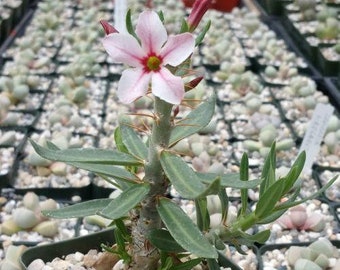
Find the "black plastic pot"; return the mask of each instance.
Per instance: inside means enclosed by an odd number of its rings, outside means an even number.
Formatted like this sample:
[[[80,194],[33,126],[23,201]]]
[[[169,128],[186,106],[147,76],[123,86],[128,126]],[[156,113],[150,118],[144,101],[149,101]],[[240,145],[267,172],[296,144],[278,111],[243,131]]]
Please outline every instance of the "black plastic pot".
[[[320,44],[317,52],[316,63],[321,73],[326,76],[336,76],[340,74],[340,61],[333,61],[326,59],[323,53],[322,52],[322,48],[328,47]]]
[[[36,259],[41,259],[46,262],[52,260],[57,257],[62,257],[65,255],[78,251],[83,253],[87,253],[91,249],[99,249],[101,244],[109,244],[111,245],[115,243],[114,233],[113,229],[107,230],[80,237],[75,238],[50,244],[33,247],[24,252],[21,259],[22,266],[26,269],[30,263]]]
[[[41,259],[45,262],[51,261],[57,257],[62,257],[68,254],[76,252],[87,253],[91,249],[100,249],[101,244],[113,245],[115,242],[114,233],[114,229],[110,229],[88,235],[54,243],[38,246],[33,247],[28,249],[22,254],[21,259],[21,263],[25,270],[29,265],[30,263],[36,259]],[[233,270],[240,270],[242,269],[224,256],[220,254],[218,259],[220,266],[229,267]]]

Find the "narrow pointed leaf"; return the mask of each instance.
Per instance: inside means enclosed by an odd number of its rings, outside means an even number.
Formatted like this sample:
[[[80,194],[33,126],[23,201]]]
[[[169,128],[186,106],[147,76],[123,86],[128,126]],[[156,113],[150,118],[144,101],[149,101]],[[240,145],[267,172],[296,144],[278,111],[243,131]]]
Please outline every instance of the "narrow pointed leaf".
[[[273,211],[270,215],[263,218],[256,223],[261,224],[267,224],[272,222],[276,220],[285,213],[288,209],[289,208],[287,208],[280,210],[276,210],[276,208],[275,207]],[[299,195],[300,193],[300,188],[297,188],[293,194],[291,196],[284,204],[286,204],[294,202]]]
[[[168,199],[164,198],[160,198],[157,207],[158,212],[162,220],[172,236],[183,248],[190,252],[199,257],[208,258],[217,258],[218,256],[217,251],[203,235],[199,229],[187,215],[179,206]]]
[[[205,26],[201,32],[200,30],[200,32],[196,38],[195,42],[196,46],[200,45],[209,29],[210,29],[211,23],[211,21],[208,21],[208,22]]]
[[[122,135],[120,127],[117,127],[114,131],[114,137],[116,148],[121,152],[128,153],[128,150],[124,144],[122,139]]]
[[[207,200],[205,196],[204,198],[200,198],[195,200],[196,216],[196,221],[198,228],[202,231],[206,231],[209,229],[210,225],[210,218],[209,213],[207,207]]]
[[[241,181],[240,178],[240,174],[236,173],[231,173],[222,175],[211,173],[200,173],[196,172],[196,174],[203,183],[209,184],[213,181],[218,177],[220,178],[220,185],[224,187],[228,187],[241,189],[245,188],[247,189],[251,189],[256,187],[260,184],[262,180],[260,179],[253,180],[247,181]]]
[[[271,149],[267,157],[266,157],[264,166],[262,170],[261,177],[263,180],[260,186],[260,189],[259,194],[261,198],[261,196],[267,188],[269,188],[275,181],[276,157],[276,152],[275,148],[276,146],[275,142],[271,145]]]
[[[248,181],[249,179],[249,166],[248,157],[246,153],[244,153],[241,160],[240,169],[240,180],[243,181]],[[241,189],[241,205],[242,203],[241,211],[241,215],[245,215],[248,205],[248,190],[246,189]]]
[[[325,185],[323,187],[313,194],[300,200],[292,202],[286,202],[276,206],[274,210],[276,211],[290,208],[303,203],[310,200],[317,198],[319,196],[324,192],[337,180],[338,176],[338,175],[333,178]]]
[[[131,9],[129,9],[126,15],[126,26],[128,33],[135,37],[137,41],[138,40],[139,42],[139,39],[135,32],[132,22],[131,15]]]
[[[268,188],[265,191],[260,197],[255,210],[255,215],[260,219],[264,218],[265,217],[271,213],[275,207],[276,203],[280,201],[284,187],[284,183],[283,179],[279,179],[273,184]]]
[[[290,190],[294,185],[303,169],[306,157],[306,155],[304,151],[298,156],[298,157],[295,161],[290,170],[285,178],[286,180],[285,179],[286,184],[284,189],[283,192],[285,194],[290,191]]]
[[[189,113],[184,120],[179,123],[175,126],[171,132],[170,139],[170,146],[172,146],[182,139],[187,137],[197,132],[209,124],[215,111],[216,97],[214,93],[211,97]]]
[[[166,175],[177,191],[183,198],[192,199],[196,198],[200,195],[205,191],[206,187],[199,179],[196,175],[194,171],[190,168],[188,164],[179,157],[175,155],[165,151],[163,151],[160,158],[162,167]]]
[[[115,166],[107,164],[82,163],[76,162],[66,162],[69,164],[75,167],[89,171],[93,172],[94,173],[103,175],[111,177],[115,179],[123,180],[128,181],[138,181],[139,179],[138,177],[126,170],[120,167]]]
[[[139,158],[139,159],[146,160],[148,155],[148,150],[144,143],[134,130],[130,127],[123,125],[120,127],[122,138],[122,140],[124,144],[128,150],[130,154]]]
[[[148,240],[150,241],[152,245],[158,248],[159,250],[170,253],[178,253],[185,252],[185,249],[180,246],[167,230],[159,229],[155,230],[152,230],[148,236]]]
[[[196,258],[173,266],[168,270],[190,270],[192,269],[202,261],[202,259],[200,258]]]
[[[227,219],[228,212],[229,206],[229,199],[227,194],[226,189],[221,189],[218,194],[221,204],[222,222],[223,223],[225,223]]]
[[[31,140],[30,142],[37,153],[41,156],[47,159],[57,161],[66,162],[77,162],[94,163],[107,164],[129,166],[134,166],[141,165],[141,161],[137,159],[131,155],[117,151],[111,150],[91,148],[80,148],[57,150],[52,150],[48,148],[43,147],[37,144]]]
[[[58,209],[42,211],[44,215],[50,218],[65,219],[74,218],[78,218],[97,214],[97,212],[109,205],[112,200],[113,199],[96,199],[89,201],[83,202],[68,206]]]
[[[209,269],[210,270],[219,270],[221,269],[220,265],[216,260],[212,259],[208,259],[207,262]]]
[[[149,184],[136,184],[123,192],[101,211],[98,214],[110,219],[116,219],[120,218],[124,216],[139,203],[143,200],[148,193],[150,188]]]
[[[256,242],[262,244],[263,244],[267,241],[270,236],[271,232],[270,230],[263,230],[265,231],[260,231],[260,232],[253,235],[252,235],[242,232],[241,235],[246,241],[248,245],[251,245],[255,243]]]

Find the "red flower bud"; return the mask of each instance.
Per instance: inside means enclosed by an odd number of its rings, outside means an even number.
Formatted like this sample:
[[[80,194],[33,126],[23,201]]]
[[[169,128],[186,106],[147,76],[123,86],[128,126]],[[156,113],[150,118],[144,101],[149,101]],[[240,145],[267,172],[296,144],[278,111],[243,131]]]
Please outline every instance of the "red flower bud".
[[[100,22],[107,36],[108,35],[112,33],[118,33],[118,31],[111,25],[105,20],[100,20]]]
[[[188,83],[185,86],[185,91],[189,91],[194,88],[200,83],[203,78],[203,76],[199,76],[201,77],[198,77],[192,80]]]
[[[192,32],[194,31],[200,22],[203,16],[212,4],[212,0],[196,0],[193,5],[192,11],[191,12],[188,18],[187,22],[189,27],[189,31]]]

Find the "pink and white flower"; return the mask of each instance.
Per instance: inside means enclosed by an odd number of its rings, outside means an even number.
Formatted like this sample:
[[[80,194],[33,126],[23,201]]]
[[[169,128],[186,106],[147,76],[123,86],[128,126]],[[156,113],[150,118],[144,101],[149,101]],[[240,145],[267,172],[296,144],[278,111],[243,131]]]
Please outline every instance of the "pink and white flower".
[[[132,103],[136,98],[146,95],[151,81],[151,90],[154,95],[167,102],[173,104],[180,104],[184,96],[184,83],[181,77],[173,75],[166,67],[167,65],[174,66],[178,66],[192,54],[195,46],[195,41],[194,36],[190,33],[185,33],[168,36],[166,30],[159,17],[154,11],[144,11],[139,16],[136,27],[136,33],[141,42],[139,43],[136,38],[129,34],[111,31],[107,33],[102,42],[104,47],[112,59],[117,63],[123,63],[132,67],[123,72],[118,85],[118,97],[122,103]]]

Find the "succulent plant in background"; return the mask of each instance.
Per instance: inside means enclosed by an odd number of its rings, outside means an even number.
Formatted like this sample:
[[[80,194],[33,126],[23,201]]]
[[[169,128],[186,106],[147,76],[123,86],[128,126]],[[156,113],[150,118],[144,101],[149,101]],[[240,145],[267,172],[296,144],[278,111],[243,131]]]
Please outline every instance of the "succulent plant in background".
[[[324,21],[319,21],[315,31],[315,35],[321,40],[324,41],[330,41],[335,40],[339,37],[340,33],[340,23],[338,19],[333,17],[329,17]]]
[[[244,146],[248,151],[252,152],[256,151],[259,152],[262,157],[266,157],[270,151],[271,146],[275,140],[276,142],[276,151],[286,151],[291,150],[295,145],[295,141],[291,138],[284,138],[280,140],[277,138],[278,136],[277,128],[273,125],[272,124],[268,124],[261,128],[259,134],[259,140],[246,140],[243,142]]]
[[[1,234],[8,235],[9,236],[24,230],[36,232],[45,237],[51,237],[55,236],[58,232],[58,222],[55,220],[51,220],[42,215],[41,211],[46,210],[50,210],[58,208],[57,202],[52,199],[48,199],[43,201],[39,201],[39,197],[33,192],[29,192],[24,195],[22,202],[22,206],[15,209],[10,213],[11,217],[3,221],[0,227]],[[4,209],[9,209],[12,207],[8,207],[7,208],[5,204]]]
[[[76,104],[81,104],[86,102],[88,97],[88,92],[89,82],[86,78],[84,73],[88,72],[86,67],[75,64],[70,64],[64,72],[66,76],[60,78],[59,80],[58,87],[60,91],[67,99]]]
[[[292,246],[288,249],[286,254],[289,265],[295,270],[313,270],[338,269],[339,265],[340,265],[339,252],[335,246],[326,238],[320,238],[306,247],[302,246]],[[335,262],[332,268],[330,268],[330,261],[332,258]]]
[[[340,55],[340,42],[339,42],[335,45],[334,46],[334,51],[338,54]]]
[[[29,93],[29,86],[21,82],[20,77],[13,78],[5,77],[1,77],[0,80],[0,95],[7,96],[11,104],[16,104],[24,101],[28,95]]]
[[[216,99],[213,94],[180,119],[176,117],[185,93],[185,87],[182,78],[190,68],[190,58],[195,46],[199,44],[207,31],[208,26],[195,38],[192,34],[202,17],[211,1],[196,1],[188,20],[184,20],[179,34],[168,36],[161,17],[156,12],[149,10],[142,12],[138,18],[135,31],[129,12],[126,18],[128,33],[121,34],[107,22],[102,21],[106,35],[102,43],[114,62],[128,64],[131,68],[124,70],[118,85],[117,95],[121,103],[131,103],[143,95],[151,96],[154,107],[150,113],[152,121],[152,127],[148,134],[148,142],[144,142],[132,126],[121,124],[115,131],[116,150],[92,148],[74,149],[63,149],[55,143],[47,142],[44,147],[31,141],[36,152],[44,158],[58,162],[65,162],[73,166],[93,172],[115,183],[121,194],[117,197],[87,201],[60,209],[43,212],[49,217],[68,218],[97,214],[112,220],[116,226],[115,233],[116,247],[102,245],[106,251],[116,253],[125,269],[171,269],[175,268],[190,269],[202,262],[210,269],[220,269],[217,259],[228,244],[233,244],[242,253],[241,245],[267,241],[270,234],[269,230],[261,231],[253,235],[247,233],[248,229],[259,223],[268,223],[274,221],[288,209],[318,195],[330,186],[337,178],[332,180],[315,194],[297,201],[298,191],[290,192],[303,168],[305,157],[304,152],[296,159],[287,175],[276,180],[275,175],[276,159],[274,142],[264,164],[261,179],[249,181],[247,155],[242,156],[240,173],[234,174],[202,173],[196,171],[171,148],[190,136],[197,133],[210,123],[214,115]],[[192,200],[195,205],[196,215],[196,225],[175,201],[167,198],[167,191],[171,186],[185,199]],[[241,189],[241,205],[239,210],[229,214],[228,198],[226,192],[226,187]],[[251,90],[259,91],[258,85],[252,90],[252,76],[248,75],[233,81],[240,89],[241,97]],[[212,219],[208,209],[208,195],[216,195],[220,201],[220,220]],[[249,212],[247,190],[260,186],[259,198],[254,211]],[[283,197],[287,198],[286,202],[281,201]],[[106,262],[106,267],[111,264],[113,262]],[[128,43],[129,50],[125,51]]]
[[[267,79],[272,80],[277,79],[280,81],[278,82],[287,83],[287,80],[289,80],[295,77],[298,73],[298,72],[297,68],[296,68],[284,63],[283,63],[278,67],[280,68],[273,67],[275,66],[270,66],[270,65],[265,68],[264,73]]]
[[[325,135],[323,141],[321,148],[322,153],[326,155],[334,155],[336,156],[340,154],[340,119],[335,115],[333,115],[329,121],[328,127]]]
[[[302,19],[308,21],[314,20],[316,17],[316,9],[317,1],[315,0],[294,0],[295,3],[299,8],[302,15]]]
[[[298,205],[290,209],[276,221],[283,229],[287,229],[308,230],[318,232],[322,231],[325,227],[326,222],[324,218],[323,214],[315,212],[308,214],[304,205]]]
[[[65,176],[69,170],[67,164],[62,162],[56,161],[58,162],[51,161],[44,158],[37,154],[31,146],[28,149],[27,157],[25,158],[25,162],[33,167],[36,172],[37,176],[48,176],[52,174],[59,176]],[[52,133],[51,140],[57,147],[61,149],[78,148],[82,146],[82,140],[71,141],[72,134],[66,130],[61,131]],[[39,140],[38,140],[40,144],[45,145],[47,144],[45,136],[41,136]]]
[[[245,96],[249,93],[260,93],[263,87],[262,86],[259,81],[259,80],[258,76],[250,71],[247,71],[241,74],[235,73],[234,73],[229,76],[228,81],[231,85],[232,87],[232,91],[230,94],[230,98],[233,100],[237,100]]]
[[[11,103],[11,102],[8,96],[6,95],[2,95],[0,92],[0,126],[15,126],[18,121],[19,120],[17,115],[14,113],[9,111],[9,110]]]

